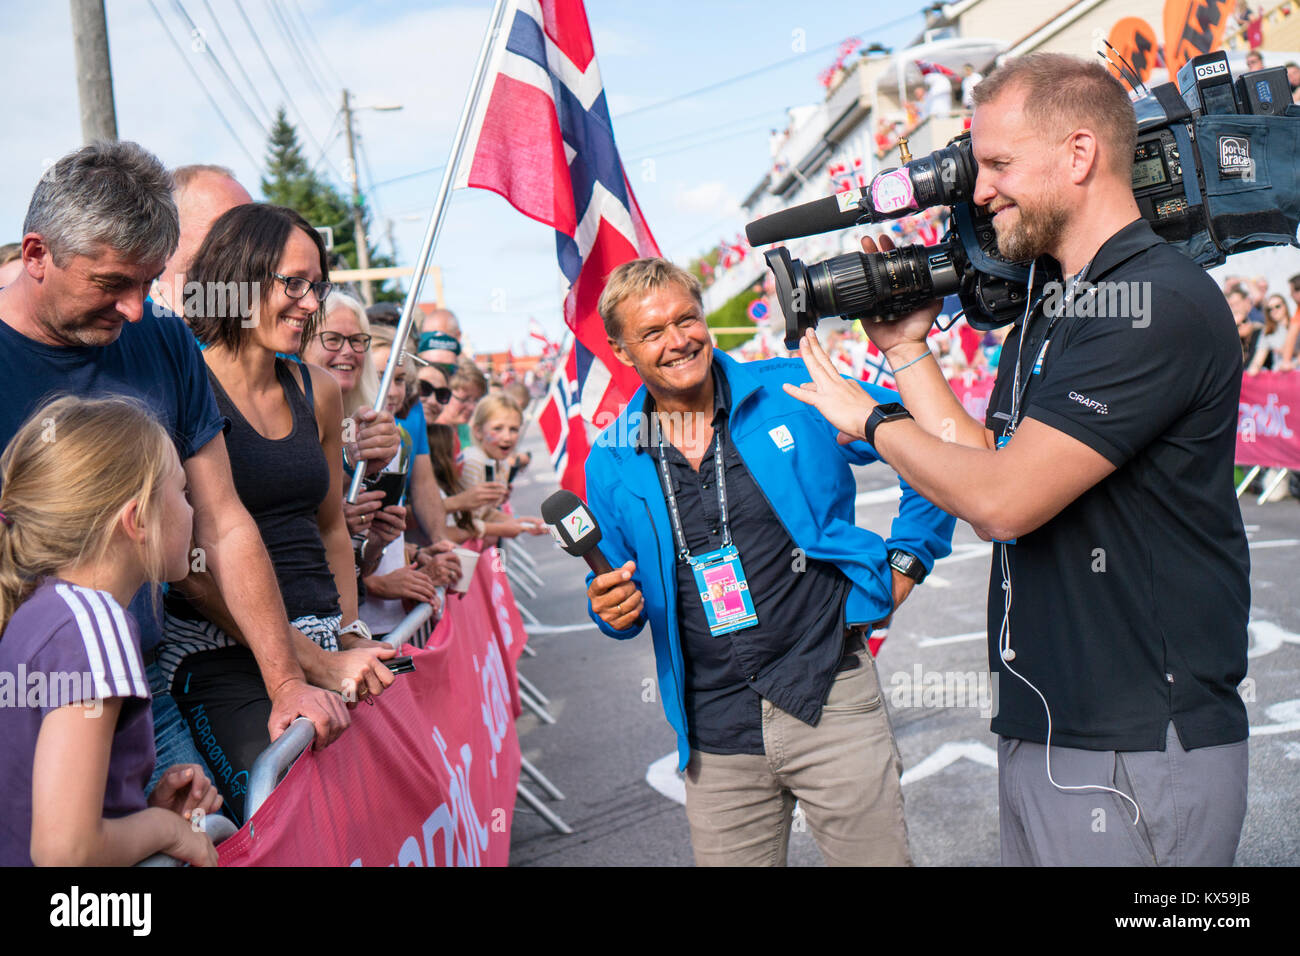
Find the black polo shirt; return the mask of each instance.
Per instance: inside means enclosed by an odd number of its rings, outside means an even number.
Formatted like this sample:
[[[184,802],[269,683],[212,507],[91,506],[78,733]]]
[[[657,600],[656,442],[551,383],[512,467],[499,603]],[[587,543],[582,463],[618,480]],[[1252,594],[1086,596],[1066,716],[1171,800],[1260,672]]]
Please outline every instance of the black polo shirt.
[[[686,560],[676,560],[677,627],[685,666],[685,707],[690,747],[718,754],[763,754],[761,697],[807,723],[815,726],[844,653],[844,606],[850,583],[834,564],[796,555],[796,545],[774,512],[729,435],[730,388],[720,368],[714,364],[714,436],[696,472],[677,448],[665,441],[666,456],[689,553],[698,556],[723,546],[716,481],[716,456],[719,439],[723,438],[728,522],[733,543],[737,548],[758,619],[757,625],[717,637],[711,636],[692,568]],[[648,450],[659,464],[657,436],[645,434],[638,450]],[[647,395],[644,421],[655,421],[653,400]]]
[[[1232,478],[1242,366],[1238,337],[1225,298],[1204,270],[1162,240],[1139,218],[1104,243],[1086,271],[1073,305],[1047,332],[1051,318],[1036,307],[1023,348],[1019,326],[1007,337],[985,424],[1001,437],[1008,427],[1017,355],[1020,351],[1023,415],[1070,435],[1105,456],[1117,469],[1044,525],[1005,548],[1010,566],[1012,667],[1038,687],[1051,709],[1053,744],[1095,750],[1164,750],[1166,726],[1172,719],[1184,748],[1198,748],[1246,739],[1249,724],[1236,688],[1246,674],[1249,554]],[[1008,737],[1045,742],[1047,726],[1043,703],[1002,661],[997,650],[1005,603],[999,556],[995,545],[988,608],[990,666],[997,676],[998,706],[991,729]]]

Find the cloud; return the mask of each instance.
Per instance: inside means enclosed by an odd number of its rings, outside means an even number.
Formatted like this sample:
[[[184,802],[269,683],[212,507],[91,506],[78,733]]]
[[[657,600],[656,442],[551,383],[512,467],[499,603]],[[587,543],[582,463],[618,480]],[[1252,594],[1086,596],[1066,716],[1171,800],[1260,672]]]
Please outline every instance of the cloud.
[[[688,188],[682,183],[676,183],[673,198],[674,208],[679,212],[692,215],[719,217],[739,213],[739,201],[728,189],[727,185],[721,180],[710,180]]]

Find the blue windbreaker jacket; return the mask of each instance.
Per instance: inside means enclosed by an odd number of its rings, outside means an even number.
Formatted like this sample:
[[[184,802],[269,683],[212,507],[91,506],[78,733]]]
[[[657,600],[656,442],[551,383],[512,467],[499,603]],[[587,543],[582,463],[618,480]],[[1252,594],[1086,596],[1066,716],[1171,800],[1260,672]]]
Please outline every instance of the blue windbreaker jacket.
[[[955,520],[900,481],[902,496],[888,539],[855,524],[856,484],[850,466],[879,460],[872,447],[863,441],[839,446],[836,431],[816,409],[786,395],[780,386],[810,381],[803,361],[783,358],[742,364],[716,349],[713,356],[731,389],[730,435],[744,462],[793,541],[807,556],[836,564],[852,584],[846,604],[846,623],[868,623],[883,619],[892,612],[892,579],[886,553],[895,547],[916,555],[929,571],[935,560],[950,554]],[[653,638],[660,694],[667,719],[677,735],[680,770],[690,759],[684,697],[684,664],[677,631],[675,557],[669,517],[653,456],[636,450],[646,392],[644,385],[633,397],[622,415],[598,437],[585,463],[588,504],[602,531],[601,550],[615,568],[632,559],[637,566],[633,578],[646,600],[642,619],[624,631],[615,631],[587,607],[601,632],[618,639],[633,638],[649,623]],[[866,384],[862,386],[881,402],[898,401],[897,392]]]

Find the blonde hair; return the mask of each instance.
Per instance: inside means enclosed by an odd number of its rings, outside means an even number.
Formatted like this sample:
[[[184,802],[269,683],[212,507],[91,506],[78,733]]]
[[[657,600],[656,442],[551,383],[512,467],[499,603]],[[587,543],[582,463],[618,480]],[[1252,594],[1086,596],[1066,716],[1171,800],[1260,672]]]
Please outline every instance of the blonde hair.
[[[380,379],[368,350],[362,354],[361,372],[353,389],[342,397],[345,417],[352,417],[359,409],[372,408],[377,394]],[[341,309],[349,310],[354,314],[361,332],[371,336],[372,346],[380,338],[368,320],[364,305],[352,296],[340,291],[334,291],[327,297],[324,319],[318,329],[318,334],[327,323],[330,315]],[[391,343],[391,334],[388,340]]]
[[[139,500],[138,519],[147,530],[146,575],[155,583],[165,578],[161,513],[164,484],[170,468],[172,443],[165,430],[141,403],[123,396],[93,400],[64,395],[39,408],[18,431],[0,459],[0,552],[0,634],[18,607],[36,589],[42,578],[70,565],[104,559],[121,510],[131,500]]]
[[[405,396],[398,417],[404,416],[409,409],[418,388],[416,364],[410,351],[404,349],[400,361],[402,368],[406,371],[405,386]],[[395,341],[395,330],[385,326],[376,324],[372,328],[372,349],[378,346],[390,348],[390,354]],[[381,376],[376,368],[375,394],[377,394]],[[373,400],[367,404],[373,408]],[[370,366],[374,368],[374,363],[370,360]],[[371,356],[367,353],[368,361]]]
[[[494,393],[488,395],[477,404],[471,422],[471,427],[477,440],[477,434],[486,424],[489,418],[499,412],[505,411],[518,416],[522,427],[523,414],[518,404],[512,398],[500,393]]]
[[[467,357],[462,357],[458,363],[457,370],[448,378],[448,386],[454,390],[458,389],[473,391],[482,397],[488,393],[489,385],[486,377],[474,362]]]
[[[596,307],[602,319],[608,337],[617,341],[621,339],[622,323],[617,314],[616,309],[625,299],[635,295],[641,295],[669,284],[676,284],[695,299],[697,304],[703,307],[701,285],[694,275],[663,258],[642,258],[623,263],[610,273]]]

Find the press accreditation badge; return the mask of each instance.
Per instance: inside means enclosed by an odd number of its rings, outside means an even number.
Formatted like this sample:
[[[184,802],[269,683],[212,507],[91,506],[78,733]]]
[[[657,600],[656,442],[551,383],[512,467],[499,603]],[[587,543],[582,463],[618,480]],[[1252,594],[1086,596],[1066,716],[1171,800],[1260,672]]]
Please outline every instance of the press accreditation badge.
[[[692,568],[711,635],[716,637],[757,625],[757,617],[737,548],[729,546],[691,559]]]

